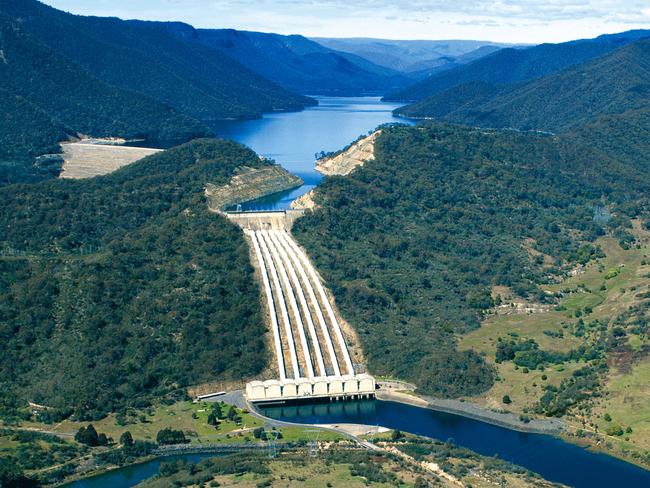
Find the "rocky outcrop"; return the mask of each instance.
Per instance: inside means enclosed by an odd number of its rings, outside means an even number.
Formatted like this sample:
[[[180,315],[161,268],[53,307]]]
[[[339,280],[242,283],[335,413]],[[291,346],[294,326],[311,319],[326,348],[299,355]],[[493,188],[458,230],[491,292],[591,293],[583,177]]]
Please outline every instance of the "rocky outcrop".
[[[205,192],[210,210],[221,211],[232,205],[257,199],[275,193],[297,187],[303,184],[303,180],[277,165],[273,165],[262,168],[241,167],[225,186],[218,186],[211,184],[206,185]]]
[[[345,150],[333,156],[324,158],[316,162],[316,170],[325,175],[347,175],[356,168],[363,165],[367,161],[374,159],[374,144],[381,131],[379,129],[370,135],[357,141]]]
[[[302,210],[315,209],[317,206],[313,199],[314,193],[313,189],[308,192],[302,195],[291,202],[291,208],[297,210]]]

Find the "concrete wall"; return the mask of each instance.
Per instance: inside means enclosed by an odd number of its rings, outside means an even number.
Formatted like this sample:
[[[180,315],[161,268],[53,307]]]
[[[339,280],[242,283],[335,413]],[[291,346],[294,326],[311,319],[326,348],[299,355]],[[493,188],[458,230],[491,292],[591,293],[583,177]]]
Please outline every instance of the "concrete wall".
[[[375,391],[375,381],[372,376],[365,374],[357,375],[335,376],[324,377],[291,379],[282,381],[274,380],[268,380],[264,382],[254,381],[247,384],[246,393],[248,400],[252,402],[300,399],[311,397],[315,398],[342,397],[374,395]]]
[[[226,212],[225,215],[227,218],[246,230],[290,230],[295,220],[304,214],[304,210],[285,210],[287,211],[269,212]]]

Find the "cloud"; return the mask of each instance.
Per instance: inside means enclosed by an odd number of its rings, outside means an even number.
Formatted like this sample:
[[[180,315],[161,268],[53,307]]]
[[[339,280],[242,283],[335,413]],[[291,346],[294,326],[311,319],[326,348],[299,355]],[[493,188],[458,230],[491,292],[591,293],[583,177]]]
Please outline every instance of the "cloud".
[[[511,42],[528,42],[559,41],[646,26],[650,28],[650,11],[647,0],[368,0],[353,2],[345,0],[67,0],[43,0],[53,6],[81,14],[112,15],[124,18],[141,18],[155,20],[181,20],[199,27],[227,27],[285,33],[299,33],[313,36],[410,38],[414,39],[469,38]]]

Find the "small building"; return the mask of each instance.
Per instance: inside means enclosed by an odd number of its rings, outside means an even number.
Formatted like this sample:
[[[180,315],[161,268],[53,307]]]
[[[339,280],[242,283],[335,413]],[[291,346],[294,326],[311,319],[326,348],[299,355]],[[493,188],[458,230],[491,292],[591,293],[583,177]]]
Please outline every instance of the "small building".
[[[358,374],[357,377],[359,384],[359,393],[366,394],[375,394],[375,378],[367,374]]]
[[[282,398],[286,399],[295,398],[298,396],[297,384],[296,380],[288,379],[283,382],[282,387]]]
[[[313,396],[327,396],[329,392],[328,387],[328,381],[326,377],[316,377],[313,381]]]
[[[276,380],[268,380],[263,382],[265,389],[265,393],[266,399],[279,399],[283,397],[282,390],[282,385],[280,381]]]
[[[266,399],[266,389],[264,383],[260,381],[251,381],[246,386],[246,395],[250,401],[258,401]]]
[[[297,388],[297,397],[306,397],[313,396],[312,385],[312,380],[305,378],[300,378],[296,380]]]
[[[343,381],[341,377],[329,377],[329,395],[334,396],[343,395],[344,392],[343,387]]]
[[[345,395],[354,395],[359,393],[359,387],[357,377],[353,375],[344,375],[343,378],[343,387]]]

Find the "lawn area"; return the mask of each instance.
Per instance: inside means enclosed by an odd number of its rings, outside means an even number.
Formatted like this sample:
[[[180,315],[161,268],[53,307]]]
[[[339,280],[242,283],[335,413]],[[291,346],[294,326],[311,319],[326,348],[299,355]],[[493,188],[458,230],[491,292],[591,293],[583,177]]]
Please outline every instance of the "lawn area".
[[[242,419],[240,424],[223,418],[217,428],[208,424],[207,419],[211,407],[211,403],[193,403],[189,401],[182,401],[171,405],[159,405],[148,410],[134,411],[125,418],[129,422],[125,425],[119,425],[117,417],[113,414],[101,420],[90,422],[74,422],[67,420],[55,425],[51,425],[36,423],[25,423],[25,427],[33,427],[58,433],[73,434],[77,432],[80,427],[92,423],[98,432],[103,433],[117,441],[123,432],[130,431],[134,439],[155,441],[158,431],[167,428],[184,431],[192,442],[217,442],[227,439],[226,435],[235,435],[236,431],[254,428],[261,426],[263,422],[249,414],[237,409],[238,416]],[[229,406],[223,405],[222,410],[224,415],[227,413]]]

